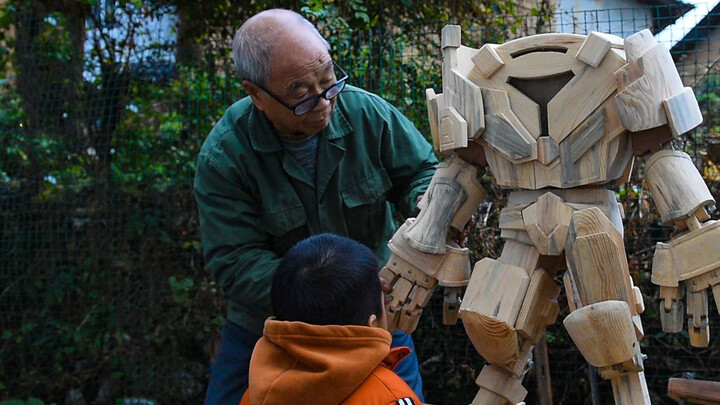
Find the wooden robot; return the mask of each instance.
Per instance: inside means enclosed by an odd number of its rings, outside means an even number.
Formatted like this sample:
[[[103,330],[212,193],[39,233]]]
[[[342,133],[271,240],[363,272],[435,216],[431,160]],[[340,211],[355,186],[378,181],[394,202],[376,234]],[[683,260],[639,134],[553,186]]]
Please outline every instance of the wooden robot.
[[[560,270],[567,270],[562,277],[571,312],[563,323],[584,358],[612,383],[616,404],[650,404],[639,341],[644,336],[640,316],[644,308],[642,296],[630,276],[623,241],[622,209],[609,187],[628,181],[635,155],[645,158],[645,177],[663,221],[688,229],[685,234],[658,246],[653,280],[663,287],[661,308],[669,331],[682,329],[681,282],[687,290],[690,337],[694,345],[708,344],[706,287],[713,286],[716,297],[720,297],[718,282],[720,222],[710,221],[704,207],[715,202],[688,154],[668,148],[670,141],[700,124],[703,119],[692,90],[683,86],[668,49],[645,30],[624,39],[606,34],[543,34],[517,39],[500,45],[486,44],[479,49],[462,46],[460,26],[446,26],[442,32],[442,94],[427,89],[428,109],[435,150],[448,158],[440,165],[422,201],[417,218],[407,220],[388,243],[393,255],[380,274],[394,286],[388,311],[390,328],[412,332],[436,284],[445,287],[445,322],[455,322],[458,311],[472,344],[487,362],[476,381],[480,388],[473,404],[521,403],[526,394],[521,381],[531,365],[532,350],[558,315],[559,285],[553,280]],[[476,177],[487,166],[499,186],[510,190],[507,204],[498,219],[505,245],[499,259],[482,258],[471,273],[468,251],[447,239],[449,228],[461,229],[486,196]]]

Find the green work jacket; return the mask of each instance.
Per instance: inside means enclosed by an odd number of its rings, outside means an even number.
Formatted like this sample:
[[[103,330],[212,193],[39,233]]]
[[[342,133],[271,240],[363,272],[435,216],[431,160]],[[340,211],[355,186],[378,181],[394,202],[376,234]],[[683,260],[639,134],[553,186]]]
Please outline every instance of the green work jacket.
[[[206,139],[199,155],[194,187],[207,266],[224,292],[228,307],[228,319],[261,336],[264,321],[271,313],[270,288],[274,271],[285,252],[295,244],[310,235],[327,232],[352,238],[372,248],[383,265],[390,255],[386,244],[394,232],[393,206],[406,216],[415,216],[417,198],[428,186],[437,164],[432,148],[407,118],[380,97],[348,85],[339,96],[327,128],[319,133],[316,182],[312,179],[290,152],[285,151],[269,120],[247,97],[233,104],[219,121]]]

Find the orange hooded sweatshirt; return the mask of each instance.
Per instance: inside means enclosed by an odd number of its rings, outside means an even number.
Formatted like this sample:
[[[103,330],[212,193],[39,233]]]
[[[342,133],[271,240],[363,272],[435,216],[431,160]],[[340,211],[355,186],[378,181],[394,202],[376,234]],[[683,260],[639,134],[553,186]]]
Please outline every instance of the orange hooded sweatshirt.
[[[404,347],[390,350],[391,335],[381,328],[362,326],[341,326],[337,325],[321,326],[297,322],[278,321],[271,318],[266,321],[263,336],[254,348],[250,364],[249,387],[242,399],[240,405],[309,404],[382,405],[396,404],[405,405],[420,405],[421,403],[410,387],[392,371],[396,364],[410,353],[410,349]]]

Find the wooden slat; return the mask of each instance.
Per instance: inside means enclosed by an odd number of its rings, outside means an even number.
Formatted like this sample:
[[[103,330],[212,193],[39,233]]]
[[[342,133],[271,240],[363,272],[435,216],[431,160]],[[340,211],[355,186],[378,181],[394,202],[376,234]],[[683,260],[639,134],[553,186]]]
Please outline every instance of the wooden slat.
[[[500,57],[495,49],[499,45],[491,44],[485,44],[480,49],[478,53],[472,59],[476,67],[487,80],[500,69],[503,67],[504,63],[501,57]]]
[[[684,399],[693,403],[709,405],[720,405],[720,382],[714,381],[695,380],[680,378],[670,378],[668,382],[667,392],[669,396],[675,399]]]
[[[591,32],[583,43],[576,55],[577,58],[593,67],[599,66],[610,48],[623,48],[623,38],[608,34],[596,32]]]
[[[613,73],[624,65],[625,61],[617,49],[611,49],[599,67],[593,68],[580,61],[576,61],[576,66],[573,70],[574,77],[548,104],[548,125],[549,135],[559,143],[567,136],[615,91],[617,86]],[[573,113],[568,115],[568,109],[572,109]]]

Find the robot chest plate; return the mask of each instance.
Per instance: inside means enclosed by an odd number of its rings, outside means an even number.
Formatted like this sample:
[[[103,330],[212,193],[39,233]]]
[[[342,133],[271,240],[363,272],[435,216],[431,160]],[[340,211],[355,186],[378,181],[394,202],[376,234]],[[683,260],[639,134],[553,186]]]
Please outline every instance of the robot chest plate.
[[[500,45],[487,44],[477,51],[461,47],[457,51],[457,65],[444,76],[444,93],[450,105],[462,104],[463,109],[481,104],[482,116],[468,123],[478,128],[473,140],[483,145],[488,163],[499,185],[510,188],[539,189],[547,187],[568,188],[591,184],[603,184],[617,179],[624,174],[632,158],[628,135],[619,118],[615,97],[618,87],[613,73],[626,64],[623,50],[610,48],[594,66],[578,57],[585,36],[569,34],[547,34],[523,38]],[[467,102],[469,91],[476,93],[471,103]]]

